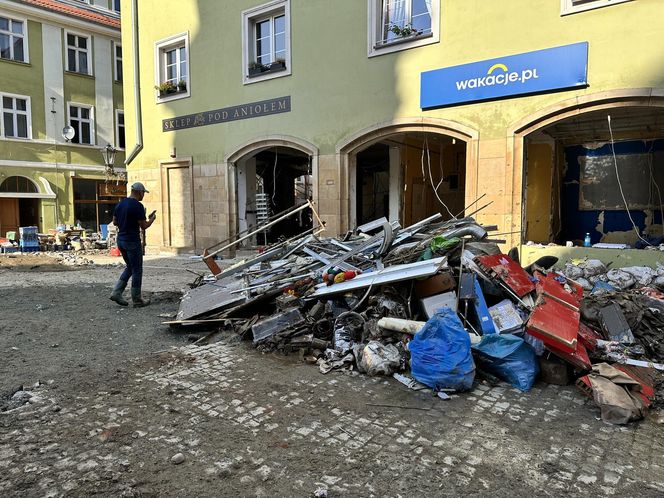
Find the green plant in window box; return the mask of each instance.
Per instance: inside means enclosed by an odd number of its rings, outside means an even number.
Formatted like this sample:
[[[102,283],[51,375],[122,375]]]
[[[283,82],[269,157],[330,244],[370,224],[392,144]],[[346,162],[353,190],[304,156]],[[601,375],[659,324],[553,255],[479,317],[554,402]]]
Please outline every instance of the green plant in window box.
[[[410,24],[406,24],[402,26],[395,24],[389,24],[388,30],[397,36],[401,38],[405,38],[421,34],[421,32],[414,28]]]
[[[266,70],[267,68],[266,66],[256,61],[252,61],[254,62],[249,63],[248,68],[249,76],[254,76],[258,74],[260,74]]]
[[[167,81],[155,86],[155,89],[159,91],[160,96],[164,96],[170,94],[176,93],[178,90],[178,86],[169,81]]]
[[[178,91],[183,92],[185,92],[187,89],[187,84],[186,80],[180,80],[177,85],[177,87]]]

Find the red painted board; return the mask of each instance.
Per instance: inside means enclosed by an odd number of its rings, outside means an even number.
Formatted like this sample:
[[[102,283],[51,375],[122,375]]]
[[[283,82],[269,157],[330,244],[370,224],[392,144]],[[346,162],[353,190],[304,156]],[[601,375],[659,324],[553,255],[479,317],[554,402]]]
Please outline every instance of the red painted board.
[[[644,402],[645,406],[649,407],[655,396],[655,390],[653,386],[653,379],[651,375],[649,375],[648,369],[628,365],[616,364],[612,364],[615,368],[620,370],[639,383],[641,387],[641,391],[637,393]]]
[[[580,323],[578,334],[579,340],[583,343],[587,350],[593,352],[597,350],[597,340],[604,340],[604,336],[603,336],[598,332],[583,323]]]
[[[546,346],[551,345],[557,349],[569,353],[575,353],[577,346],[577,339],[580,322],[580,313],[552,299],[545,296],[540,296],[537,301],[536,306],[527,323],[527,332],[534,336],[539,338],[544,342]]]
[[[486,272],[497,277],[505,283],[518,297],[522,297],[535,290],[535,286],[527,272],[516,262],[504,254],[479,256],[474,259],[482,268]]]
[[[547,349],[563,360],[577,368],[583,370],[591,370],[592,364],[585,347],[581,341],[577,341],[576,350],[574,353],[568,353],[557,348],[551,345],[547,345]]]
[[[536,287],[537,294],[544,294],[569,307],[576,311],[580,310],[580,300],[577,295],[569,292],[564,288],[563,284],[556,280],[555,276],[553,274],[545,275],[539,272],[535,272],[535,277],[537,278]]]

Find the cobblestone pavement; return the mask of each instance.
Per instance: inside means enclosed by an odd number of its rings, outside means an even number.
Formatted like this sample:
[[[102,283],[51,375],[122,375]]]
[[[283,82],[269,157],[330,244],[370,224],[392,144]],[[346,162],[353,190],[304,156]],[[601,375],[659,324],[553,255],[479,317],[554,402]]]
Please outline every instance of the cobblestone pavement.
[[[326,489],[330,496],[524,496],[558,496],[568,494],[587,496],[664,496],[664,428],[648,420],[629,427],[608,426],[598,419],[599,411],[574,388],[539,384],[527,395],[507,386],[478,385],[472,392],[443,401],[428,394],[409,391],[395,380],[336,373],[321,375],[315,367],[276,355],[262,355],[245,345],[224,342],[202,347],[186,346],[133,363],[126,374],[105,382],[104,389],[62,399],[47,383],[32,390],[32,402],[0,416],[0,496],[88,496],[95,494],[118,496],[312,496],[316,489]],[[178,465],[171,462],[171,456],[182,452],[185,461]]]

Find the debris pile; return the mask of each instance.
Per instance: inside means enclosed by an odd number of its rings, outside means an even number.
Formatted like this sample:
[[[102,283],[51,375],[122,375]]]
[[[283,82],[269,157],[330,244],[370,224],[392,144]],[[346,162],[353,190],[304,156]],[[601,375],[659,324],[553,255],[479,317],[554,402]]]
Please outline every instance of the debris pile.
[[[498,228],[479,225],[472,217],[444,221],[438,214],[405,228],[383,218],[362,226],[340,238],[321,238],[315,230],[268,247],[250,260],[243,260],[221,271],[208,253],[203,257],[214,274],[183,296],[174,326],[215,325],[232,330],[261,350],[300,354],[303,360],[317,365],[322,373],[338,370],[355,370],[368,375],[390,375],[411,389],[431,389],[441,397],[471,389],[477,377],[493,382],[502,380],[523,391],[529,391],[537,379],[558,384],[574,382],[599,405],[605,421],[623,423],[640,418],[655,398],[654,390],[664,359],[664,296],[650,284],[659,285],[660,270],[621,270],[635,280],[628,291],[624,283],[595,292],[597,282],[609,283],[622,276],[593,261],[567,266],[562,273],[550,269],[558,259],[546,256],[524,270],[515,258],[501,253],[496,241],[488,236]]]

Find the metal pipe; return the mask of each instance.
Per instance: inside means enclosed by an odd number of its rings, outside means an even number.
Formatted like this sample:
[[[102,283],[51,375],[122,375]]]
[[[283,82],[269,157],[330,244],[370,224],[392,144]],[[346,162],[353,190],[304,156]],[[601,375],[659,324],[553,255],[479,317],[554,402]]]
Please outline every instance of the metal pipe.
[[[129,155],[125,160],[125,166],[128,166],[143,148],[142,119],[142,110],[140,92],[139,36],[138,7],[138,0],[132,0],[132,44],[134,63],[134,98],[136,125],[135,135],[136,139],[136,145]]]
[[[307,203],[278,218],[267,224],[260,227],[256,230],[247,234],[242,237],[203,257],[203,259],[207,259],[225,250],[235,246],[242,242],[263,231],[277,223],[293,215],[294,214],[307,208],[311,208],[313,211],[313,207],[310,201],[307,201]]]

